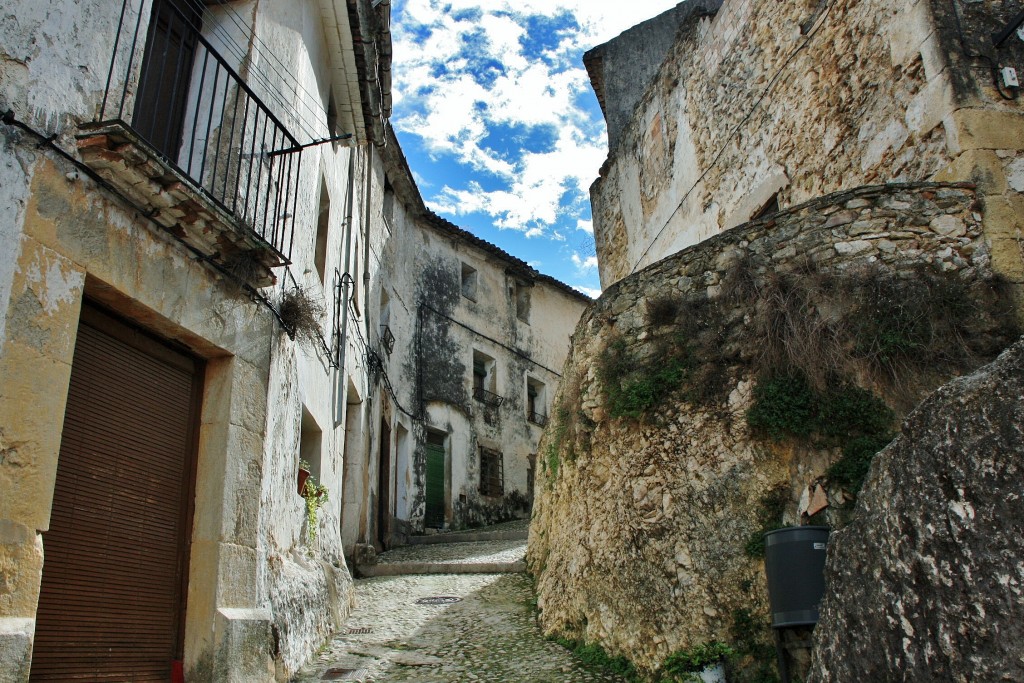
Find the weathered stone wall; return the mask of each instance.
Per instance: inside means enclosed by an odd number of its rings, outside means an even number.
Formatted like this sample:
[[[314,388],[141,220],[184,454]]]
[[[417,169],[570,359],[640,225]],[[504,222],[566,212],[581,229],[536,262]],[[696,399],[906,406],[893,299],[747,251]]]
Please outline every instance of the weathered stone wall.
[[[0,487],[0,680],[27,680],[64,409],[80,308],[84,297],[100,303],[142,328],[188,349],[205,362],[197,453],[197,477],[184,640],[185,666],[189,680],[245,681],[286,680],[348,614],[351,580],[341,552],[340,515],[343,456],[355,458],[366,452],[361,442],[343,454],[346,403],[337,396],[350,383],[366,389],[365,351],[351,340],[342,350],[349,376],[339,378],[321,351],[290,340],[270,311],[242,293],[238,284],[196,258],[167,231],[32,136],[5,122],[0,128],[0,203],[7,211],[0,232]],[[122,4],[92,1],[54,3],[8,2],[0,31],[0,107],[74,155],[79,125],[92,120],[100,108]],[[328,47],[321,4],[277,1],[208,7],[203,27],[218,49],[226,32],[242,46],[224,55],[299,138],[326,128],[326,103],[338,70]],[[370,179],[375,204],[364,200],[368,164],[348,164],[362,149],[324,144],[304,151],[294,207],[295,237],[290,275],[333,314],[334,268],[345,269],[357,247],[353,232],[380,233],[382,174]],[[319,538],[309,539],[303,500],[295,489],[304,411],[323,432],[319,474],[332,501],[320,511]],[[322,182],[331,198],[323,283],[314,262]],[[286,68],[261,72],[255,48],[275,53]],[[278,288],[265,288],[262,294],[274,302],[295,284],[278,268]],[[127,21],[133,27],[139,10],[144,31],[151,2],[128,3]],[[307,101],[284,104],[279,93],[298,90]],[[330,342],[334,318],[324,317],[323,333]],[[283,82],[282,73],[294,75],[301,87]],[[264,47],[249,40],[253,30]],[[123,33],[121,50],[132,41]]]
[[[999,271],[1024,283],[1019,253],[1008,241],[1021,227],[1022,195],[1007,191],[1007,181],[1021,155],[1024,121],[1020,100],[1005,100],[996,93],[987,67],[962,55],[982,48],[987,36],[1011,18],[1007,2],[955,3],[969,35],[961,46],[948,2],[921,0],[764,3],[750,0],[727,0],[712,22],[693,18],[683,25],[676,42],[621,135],[591,192],[602,283],[607,285],[667,255],[749,219],[775,195],[783,208],[827,193],[875,182],[927,180],[977,180],[985,194],[991,189],[1017,211],[990,214],[986,228]],[[1024,52],[1016,39],[993,58],[1020,67]],[[614,40],[605,48],[610,62],[622,50],[646,51],[641,42],[614,50]],[[612,104],[619,95],[612,81],[603,84],[605,101]]]
[[[846,513],[839,509],[851,493],[825,476],[841,450],[823,439],[768,438],[750,428],[746,416],[756,389],[754,371],[772,340],[753,331],[757,321],[784,304],[763,294],[785,277],[832,282],[798,307],[823,338],[858,304],[856,290],[842,291],[849,282],[872,283],[881,273],[900,281],[916,279],[923,269],[948,276],[968,288],[989,289],[990,263],[973,186],[917,185],[867,187],[826,197],[725,232],[663,260],[611,286],[581,319],[556,403],[554,420],[542,439],[528,563],[537,580],[543,630],[597,642],[648,670],[656,668],[668,654],[713,640],[733,641],[733,621],[742,609],[762,619],[767,612],[762,564],[746,555],[744,545],[762,526],[758,511],[769,492],[783,490],[785,512],[777,522],[799,523],[824,508],[827,522],[841,523]],[[617,346],[634,367],[626,371],[656,376],[690,347],[695,357],[686,381],[676,376],[660,400],[638,419],[613,416],[606,353]],[[883,395],[895,407],[912,400],[852,366],[830,368],[831,384],[851,381]],[[969,337],[993,342],[975,347],[978,356],[990,357],[1008,342],[997,319],[981,314]],[[917,396],[943,379],[936,375],[910,391]],[[825,500],[808,511],[810,493]],[[666,301],[675,303],[671,315],[662,312]],[[856,353],[850,344],[839,355]]]
[[[529,468],[543,429],[527,419],[527,378],[543,383],[546,391],[538,399],[536,412],[547,415],[569,347],[569,337],[588,299],[540,276],[526,266],[436,217],[406,217],[399,225],[404,237],[396,241],[387,286],[401,305],[393,308],[393,326],[400,340],[389,363],[396,377],[402,403],[423,420],[413,421],[408,464],[396,473],[406,481],[397,516],[418,533],[424,530],[426,474],[426,447],[428,430],[444,437],[446,456],[446,528],[465,528],[528,515],[529,509]],[[502,452],[504,496],[483,496],[480,492],[480,447]],[[495,360],[487,386],[504,401],[495,408],[473,397],[473,355],[475,350]],[[525,287],[530,303],[526,322],[517,316],[515,289]],[[475,270],[475,291],[462,291],[462,265]]]
[[[1021,535],[1020,477],[1024,451],[1024,342],[1018,342],[991,364],[936,391],[908,417],[898,438],[876,458],[857,506],[855,522],[831,536],[826,567],[827,587],[821,620],[815,630],[812,681],[883,681],[894,680],[1003,681],[1024,679],[1020,645],[1024,638],[1024,546]]]

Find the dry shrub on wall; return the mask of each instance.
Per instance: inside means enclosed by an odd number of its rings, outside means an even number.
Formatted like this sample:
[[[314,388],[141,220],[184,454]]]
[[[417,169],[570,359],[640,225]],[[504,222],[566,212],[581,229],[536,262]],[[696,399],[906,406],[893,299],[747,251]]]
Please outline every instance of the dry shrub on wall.
[[[754,350],[752,372],[762,378],[795,373],[802,375],[816,392],[846,381],[877,388],[902,408],[909,408],[927,391],[946,379],[995,356],[1018,335],[1006,284],[997,278],[969,280],[926,263],[901,271],[874,264],[827,274],[808,264],[790,273],[768,273],[755,280],[745,275],[737,278],[757,303],[743,334],[743,345]]]
[[[266,277],[268,270],[267,261],[269,248],[262,248],[258,248],[236,251],[226,256],[223,261],[222,267],[236,282],[239,286],[243,283],[248,284],[253,284]]]
[[[312,345],[318,344],[322,332],[320,325],[325,313],[324,303],[304,289],[297,287],[283,292],[279,303],[278,312],[283,326],[290,337],[301,343]]]

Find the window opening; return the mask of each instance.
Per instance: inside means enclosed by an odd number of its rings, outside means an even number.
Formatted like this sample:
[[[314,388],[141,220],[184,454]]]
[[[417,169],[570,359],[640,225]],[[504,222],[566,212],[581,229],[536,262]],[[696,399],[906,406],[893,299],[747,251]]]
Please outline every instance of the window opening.
[[[473,373],[472,377],[473,385],[473,397],[478,401],[492,407],[499,407],[505,399],[496,393],[496,365],[494,359],[478,351],[473,351]]]
[[[325,282],[326,262],[330,212],[330,198],[325,178],[321,177],[321,183],[318,216],[316,232],[314,254],[314,264],[322,286]]]
[[[530,309],[531,307],[529,287],[524,283],[516,282],[514,289],[516,316],[519,321],[529,324],[530,319]]]
[[[478,275],[477,270],[465,263],[461,263],[461,281],[462,295],[471,300],[476,301],[477,291],[477,283]]]
[[[761,208],[757,210],[751,218],[751,220],[756,220],[770,216],[779,212],[780,211],[779,198],[778,193],[775,193]]]
[[[495,497],[503,495],[503,457],[501,452],[481,447],[480,452],[480,478],[479,493],[484,496]]]
[[[545,387],[544,383],[532,377],[527,377],[527,419],[533,423],[543,427],[547,424],[548,419],[546,406]]]

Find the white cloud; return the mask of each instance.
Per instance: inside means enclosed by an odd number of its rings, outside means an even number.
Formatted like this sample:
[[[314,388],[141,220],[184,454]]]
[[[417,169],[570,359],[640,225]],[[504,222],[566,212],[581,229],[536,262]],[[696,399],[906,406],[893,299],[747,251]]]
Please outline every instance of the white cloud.
[[[571,256],[571,259],[578,271],[582,274],[594,269],[598,267],[598,261],[596,255],[581,257],[580,254],[574,252]]]
[[[529,237],[562,236],[554,226],[593,233],[592,223],[570,215],[588,202],[588,190],[606,156],[603,122],[581,107],[579,97],[591,88],[579,57],[583,50],[610,39],[627,28],[674,6],[678,0],[647,0],[631,3],[609,0],[396,0],[393,10],[395,126],[400,132],[417,136],[433,159],[455,161],[464,171],[432,178],[436,189],[426,201],[433,210],[454,216],[479,213],[490,216],[495,227],[519,230]],[[541,31],[527,21],[547,20]]]
[[[596,299],[600,297],[602,293],[602,290],[598,288],[592,288],[584,286],[578,285],[573,285],[573,288],[582,293],[594,299]]]
[[[593,235],[594,230],[592,220],[578,219],[576,229],[587,233]]]

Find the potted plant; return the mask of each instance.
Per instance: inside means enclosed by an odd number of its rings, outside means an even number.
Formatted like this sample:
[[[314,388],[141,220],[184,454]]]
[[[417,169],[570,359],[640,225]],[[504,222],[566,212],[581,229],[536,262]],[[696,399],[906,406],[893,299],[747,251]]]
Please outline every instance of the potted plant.
[[[304,488],[311,471],[310,465],[305,459],[299,459],[299,466],[297,482],[298,486],[297,491],[300,495],[304,495]]]
[[[310,541],[315,540],[318,528],[318,509],[328,502],[329,498],[327,489],[317,481],[315,477],[309,475],[305,480],[301,494],[305,500],[307,519],[307,533]]]
[[[734,650],[720,641],[711,641],[685,651],[681,650],[673,653],[664,662],[662,668],[663,680],[681,683],[725,683],[724,661],[734,655]]]

